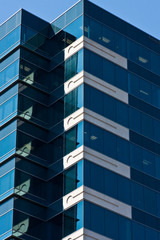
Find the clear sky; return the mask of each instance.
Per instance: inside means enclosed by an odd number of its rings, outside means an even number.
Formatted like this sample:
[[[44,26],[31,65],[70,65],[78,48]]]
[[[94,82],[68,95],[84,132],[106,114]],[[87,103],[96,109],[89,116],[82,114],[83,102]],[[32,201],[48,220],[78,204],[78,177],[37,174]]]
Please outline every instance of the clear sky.
[[[102,0],[90,0],[94,3],[98,5],[117,16],[148,33],[152,35],[160,40],[160,0]],[[17,11],[21,8],[23,8],[40,17],[50,22],[56,18],[59,15],[69,8],[69,7],[77,2],[77,0],[0,0],[0,24]]]

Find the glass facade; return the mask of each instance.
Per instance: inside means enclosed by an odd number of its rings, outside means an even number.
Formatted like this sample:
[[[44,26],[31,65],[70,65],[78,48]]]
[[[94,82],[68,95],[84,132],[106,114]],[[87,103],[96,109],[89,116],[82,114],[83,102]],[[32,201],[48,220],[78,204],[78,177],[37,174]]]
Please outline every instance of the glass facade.
[[[88,235],[83,236],[92,239],[137,240],[160,240],[160,49],[158,40],[139,30],[87,0],[81,0],[51,23],[45,21],[22,9],[0,26],[0,240],[9,239],[33,240],[37,239],[46,240],[74,239],[79,230],[86,229]]]

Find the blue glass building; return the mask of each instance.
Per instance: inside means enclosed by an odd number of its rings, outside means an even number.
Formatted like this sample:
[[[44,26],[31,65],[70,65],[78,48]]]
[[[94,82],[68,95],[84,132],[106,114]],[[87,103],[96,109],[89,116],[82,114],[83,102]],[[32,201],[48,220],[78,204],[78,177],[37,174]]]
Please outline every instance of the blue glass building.
[[[58,18],[50,23],[43,20],[22,9],[0,26],[0,240],[8,239],[45,240],[140,240],[160,240],[160,41],[118,18],[87,0],[81,0]]]

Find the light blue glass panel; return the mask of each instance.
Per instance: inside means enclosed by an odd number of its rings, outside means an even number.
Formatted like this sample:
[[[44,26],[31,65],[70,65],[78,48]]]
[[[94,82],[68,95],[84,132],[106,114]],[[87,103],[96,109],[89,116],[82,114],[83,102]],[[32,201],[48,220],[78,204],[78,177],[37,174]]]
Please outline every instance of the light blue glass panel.
[[[0,58],[1,58],[9,52],[7,51],[10,51],[16,46],[20,43],[20,32],[21,28],[20,26],[18,27],[14,30],[11,32],[6,36],[2,39],[0,41]]]
[[[14,96],[0,106],[0,125],[4,124],[7,120],[8,122],[8,116],[9,118],[9,119],[14,116],[11,116],[14,114],[15,116],[15,114],[17,110],[18,99],[18,95],[16,95]]]
[[[16,131],[15,131],[3,139],[1,140],[0,145],[0,157],[1,157],[6,154],[12,150],[16,148]]]
[[[6,192],[13,188],[14,186],[14,175],[15,171],[13,170],[11,171],[2,177],[1,176],[0,183],[0,195],[2,195]]]
[[[9,153],[13,150],[15,149],[16,145],[16,131],[15,131],[17,126],[17,122],[15,121],[13,122],[9,125],[1,130],[0,133],[0,158],[4,155]],[[1,160],[2,162],[2,159]]]
[[[0,67],[0,72],[4,70],[5,68],[11,64],[20,57],[20,51],[19,50],[15,52],[7,58],[1,62]]]
[[[15,79],[16,78],[18,77],[19,73],[19,57],[20,52],[18,51],[17,51],[5,60],[2,63],[1,61],[0,68],[0,90],[1,90],[8,85],[7,84],[7,83],[11,84]]]
[[[10,230],[10,231],[6,233],[1,236],[0,235],[0,240],[2,240],[6,239],[12,235],[12,230]],[[12,238],[12,240],[13,240],[13,239]]]
[[[13,16],[5,22],[0,26],[0,39],[2,38],[14,29],[19,25],[20,25],[21,21],[21,10],[19,11]]]
[[[84,203],[82,200],[81,202],[77,204],[77,217],[76,226],[76,230],[77,230],[83,227],[84,223],[83,222],[83,215]]]
[[[0,209],[0,216],[4,215],[5,213],[6,212],[7,212],[12,209],[13,209],[13,198],[9,199],[9,200],[2,203],[1,202]]]
[[[81,1],[79,2],[66,12],[63,14],[57,19],[51,23],[51,26],[53,30],[54,34],[55,34],[61,30],[67,25],[83,13],[83,1]]]
[[[0,177],[15,167],[15,159],[11,159],[11,160],[7,162],[0,167]]]
[[[67,33],[68,33],[74,37],[75,37],[75,40],[79,38],[83,35],[83,16],[80,17],[69,25],[63,30]]]
[[[11,210],[11,211],[0,217],[0,237],[2,237],[1,235],[5,233],[10,230],[11,230],[13,223],[13,210]]]

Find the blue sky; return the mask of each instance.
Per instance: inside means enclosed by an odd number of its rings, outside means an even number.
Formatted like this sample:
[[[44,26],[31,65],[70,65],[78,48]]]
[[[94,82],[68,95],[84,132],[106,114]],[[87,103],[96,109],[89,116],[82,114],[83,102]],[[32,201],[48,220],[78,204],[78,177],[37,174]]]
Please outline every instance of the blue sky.
[[[107,10],[135,26],[150,34],[159,39],[160,39],[160,16],[159,12],[160,6],[160,0],[151,0],[153,1],[147,0],[91,0],[91,1]],[[0,24],[17,11],[21,8],[23,8],[44,19],[50,22],[72,5],[76,3],[76,0],[0,0],[1,7],[0,8]]]

